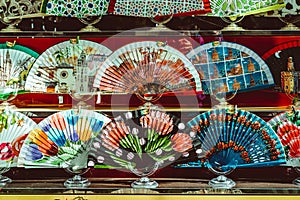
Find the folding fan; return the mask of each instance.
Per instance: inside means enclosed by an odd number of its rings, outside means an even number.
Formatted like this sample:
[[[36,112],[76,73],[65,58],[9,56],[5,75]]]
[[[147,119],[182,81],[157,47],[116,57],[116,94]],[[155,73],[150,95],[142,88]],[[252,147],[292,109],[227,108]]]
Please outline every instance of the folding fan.
[[[195,66],[202,81],[202,86],[204,93],[208,94],[227,93],[225,92],[245,91],[267,87],[273,85],[274,81],[270,70],[265,62],[254,52],[248,48],[239,44],[230,42],[215,42],[202,45],[196,48],[187,54],[187,56]]]
[[[9,86],[14,84],[18,84],[20,90],[23,90],[28,71],[29,71],[32,65],[38,56],[38,53],[26,47],[12,43],[8,42],[6,43],[0,44],[0,63],[1,67],[0,72],[0,82],[1,92],[0,99],[6,99],[12,91]]]
[[[24,140],[29,132],[36,127],[36,123],[31,119],[25,115],[19,112],[6,108],[0,110],[0,163],[0,167],[6,167],[9,161],[11,167],[17,166],[18,157]]]
[[[298,75],[300,59],[298,55],[299,55],[300,51],[300,42],[297,40],[292,40],[287,42],[281,43],[273,47],[265,53],[264,53],[262,57],[269,66],[272,66],[271,70],[274,77],[279,77],[275,81],[276,85],[281,86],[284,91],[288,93],[295,94],[299,88],[298,84],[299,74]],[[289,67],[291,64],[293,67]],[[283,76],[287,74],[289,76]],[[290,68],[295,68],[291,70]]]
[[[134,0],[136,1],[128,0],[115,0],[110,2],[109,9],[108,11],[116,15],[122,15],[140,17],[149,17],[166,16],[171,15],[176,16],[178,15],[183,16],[189,15],[204,14],[210,11],[210,0]]]
[[[81,18],[93,16],[101,16],[107,14],[109,4],[110,0],[79,0],[73,1],[51,0],[43,0],[42,3],[41,8],[41,12],[52,15],[59,16],[74,17]]]
[[[299,13],[300,6],[300,2],[297,0],[284,0],[285,6],[277,10],[275,10],[272,12],[268,12],[260,13],[259,16],[270,17],[284,17],[294,15],[298,15]]]
[[[219,109],[215,109],[201,114],[189,121],[187,126],[191,127],[191,133],[194,137],[194,147],[200,158],[201,156],[201,162],[190,163],[186,166],[192,166],[196,167],[212,165],[215,163],[219,164],[221,168],[236,162],[236,167],[248,167],[267,166],[278,165],[285,162],[285,154],[281,143],[278,137],[270,125],[256,115],[249,112],[237,109],[231,110],[223,108]]]
[[[201,84],[199,76],[196,70],[190,61],[181,53],[177,50],[161,42],[148,41],[131,43],[120,48],[110,55],[97,72],[93,86],[103,91],[114,93],[131,93],[139,94],[142,96],[146,94],[162,94],[166,92],[182,90],[194,89],[197,91],[201,91]]]
[[[296,159],[300,160],[300,145],[299,147],[300,141],[300,111],[298,110],[294,110],[292,111],[288,111],[280,114],[274,117],[267,122],[272,126],[272,127],[277,134],[283,146],[284,146],[288,161],[291,159]]]
[[[20,153],[19,166],[32,167],[67,167],[70,162],[79,155],[88,150],[92,139],[98,134],[104,125],[110,121],[108,118],[101,114],[93,111],[80,109],[82,110],[67,110],[56,113],[46,118],[39,123],[39,127],[31,131],[30,132],[25,140]]]
[[[194,167],[207,167],[220,176],[210,180],[209,183],[212,187],[217,188],[229,189],[235,186],[235,182],[224,175],[231,173],[235,168],[244,167],[249,167],[272,166],[285,163],[285,156],[283,148],[278,137],[269,124],[256,115],[246,111],[228,108],[219,108],[200,114],[188,122],[188,125],[191,129],[190,134],[194,139],[193,145],[199,160],[195,162],[190,162],[177,165],[177,167],[187,168]]]
[[[158,168],[163,167],[173,162],[185,152],[192,148],[192,141],[189,135],[183,132],[184,126],[176,117],[159,110],[148,109],[129,112],[117,118],[109,123],[101,132],[94,141],[90,153],[90,157],[92,157],[96,163],[95,167],[103,165],[110,166],[122,170],[130,170],[140,176],[147,176],[148,171],[152,173]]]
[[[57,44],[49,48],[40,55],[37,59],[29,73],[25,85],[25,89],[32,91],[39,92],[62,93],[68,93],[74,86],[76,82],[81,83],[80,87],[84,88],[91,86],[90,80],[93,80],[96,72],[96,64],[102,63],[111,52],[108,48],[98,43],[86,40],[77,40],[71,39]]]
[[[210,0],[210,4],[212,12],[211,14],[209,13],[208,15],[220,17],[237,16],[242,16],[260,13],[275,10],[281,8],[285,5],[283,0]]]

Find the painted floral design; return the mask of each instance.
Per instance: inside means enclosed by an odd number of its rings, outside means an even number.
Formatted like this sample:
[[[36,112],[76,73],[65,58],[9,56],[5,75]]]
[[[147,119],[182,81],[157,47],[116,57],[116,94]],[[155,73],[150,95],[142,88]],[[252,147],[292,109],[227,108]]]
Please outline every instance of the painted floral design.
[[[22,157],[22,165],[31,166],[43,166],[60,167],[65,166],[66,163],[70,162],[78,155],[83,152],[88,150],[89,146],[89,141],[95,137],[109,120],[107,117],[93,111],[85,110],[81,110],[80,112],[76,112],[73,110],[68,110],[53,114],[43,120],[39,123],[39,127],[31,131],[24,142],[24,146],[19,156]]]

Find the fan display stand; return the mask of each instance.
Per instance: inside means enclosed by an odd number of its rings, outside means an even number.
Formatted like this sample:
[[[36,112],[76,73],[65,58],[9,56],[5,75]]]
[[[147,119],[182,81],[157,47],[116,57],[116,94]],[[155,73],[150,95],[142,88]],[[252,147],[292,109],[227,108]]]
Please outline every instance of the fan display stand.
[[[0,188],[1,188],[8,184],[12,182],[12,179],[6,176],[2,175],[3,174],[6,172],[8,172],[10,170],[10,166],[6,167],[0,168]]]
[[[152,167],[147,167],[143,169],[138,169],[132,168],[131,171],[136,175],[140,177],[142,177],[135,181],[131,184],[132,189],[133,188],[148,189],[153,189],[158,187],[160,185],[154,180],[152,180],[148,177],[150,176],[156,172],[159,167],[160,164],[158,163],[154,163],[156,164]]]
[[[64,186],[69,189],[83,189],[88,187],[91,183],[87,178],[82,177],[82,175],[86,173],[89,169],[90,168],[86,168],[88,155],[87,156],[87,152],[84,152],[80,154],[70,162],[66,168],[64,168],[67,172],[73,175],[73,177],[68,179],[64,182]]]

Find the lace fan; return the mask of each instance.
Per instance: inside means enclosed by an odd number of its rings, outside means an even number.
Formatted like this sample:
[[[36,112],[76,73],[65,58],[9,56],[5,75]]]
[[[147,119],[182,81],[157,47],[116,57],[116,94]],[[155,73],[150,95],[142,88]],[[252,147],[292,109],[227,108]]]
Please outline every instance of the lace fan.
[[[90,1],[82,0],[71,1],[51,0],[44,0],[42,1],[41,10],[42,12],[48,14],[57,16],[74,17],[80,18],[94,16],[101,16],[107,14],[109,4],[110,0],[94,0]]]
[[[210,4],[212,12],[212,14],[208,13],[208,15],[221,17],[234,16],[242,16],[260,13],[269,11],[276,10],[285,6],[283,0],[233,0],[227,1],[229,0],[210,0]]]
[[[204,93],[209,94],[243,91],[247,91],[272,86],[274,82],[272,74],[269,68],[263,60],[253,51],[246,47],[236,43],[222,41],[222,42],[207,43],[196,48],[187,54],[187,56],[195,66],[202,81],[202,86]]]
[[[177,118],[169,114],[158,110],[150,109],[145,109],[126,113],[125,115],[117,118],[106,126],[97,137],[94,141],[90,153],[90,157],[92,157],[96,163],[95,167],[99,167],[103,165],[110,166],[122,170],[129,170],[139,176],[145,177],[149,176],[157,170],[158,168],[166,166],[172,163],[184,153],[192,148],[192,141],[189,135],[184,132],[184,124],[180,122]],[[150,183],[135,183],[131,186],[136,187],[153,187],[146,184]]]
[[[122,47],[111,54],[99,69],[95,77],[94,83],[94,87],[99,88],[101,91],[113,93],[126,93],[137,94],[143,97],[146,95],[162,94],[166,92],[191,89],[195,89],[197,91],[201,91],[201,84],[199,76],[196,70],[190,61],[181,53],[177,50],[161,42],[146,41],[131,43]]]
[[[96,68],[95,64],[101,64],[111,52],[108,48],[98,43],[86,40],[72,40],[59,43],[49,48],[40,55],[34,64],[28,75],[25,86],[25,89],[35,92],[65,93],[69,93],[72,88],[74,88],[75,82],[80,82],[83,84],[79,87],[89,87],[92,85],[91,80],[93,80],[96,72]],[[81,80],[76,80],[76,77]]]
[[[46,118],[39,123],[39,127],[30,132],[25,140],[20,153],[19,165],[27,167],[67,167],[69,163],[78,156],[89,150],[89,146],[93,138],[96,137],[104,125],[110,121],[108,118],[101,114],[93,111],[80,109],[82,110],[67,110],[56,113]]]
[[[24,90],[24,86],[27,75],[32,65],[38,56],[38,53],[24,46],[23,46],[8,42],[0,44],[0,85],[1,89],[0,100],[6,100],[14,90],[13,86],[14,87],[18,87],[20,90]]]
[[[189,15],[204,14],[210,12],[210,0],[196,0],[198,1],[192,0],[155,0],[157,1],[149,0],[139,0],[135,1],[125,0],[117,0],[115,1],[111,1],[108,10],[112,13],[116,15],[121,15],[141,17],[149,17],[166,16],[171,15],[175,16],[179,15],[183,16],[184,15]]]

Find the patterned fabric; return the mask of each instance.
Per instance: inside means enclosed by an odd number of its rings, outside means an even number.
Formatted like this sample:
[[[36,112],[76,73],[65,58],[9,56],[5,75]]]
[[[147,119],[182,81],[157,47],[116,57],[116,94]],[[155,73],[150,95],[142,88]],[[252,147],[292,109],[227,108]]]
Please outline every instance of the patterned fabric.
[[[210,0],[211,10],[212,8],[212,14],[210,15],[217,16],[238,16],[254,14],[265,12],[272,10],[275,10],[284,7],[284,3],[283,0]],[[296,0],[292,0],[290,1],[294,1]]]
[[[43,0],[41,10],[44,13],[59,16],[73,17],[82,18],[90,16],[101,16],[107,13],[108,8],[110,0]]]
[[[157,16],[176,15],[183,15],[202,14],[210,12],[210,5],[209,0],[110,0],[109,12],[117,15],[121,15],[141,17],[153,17]]]

